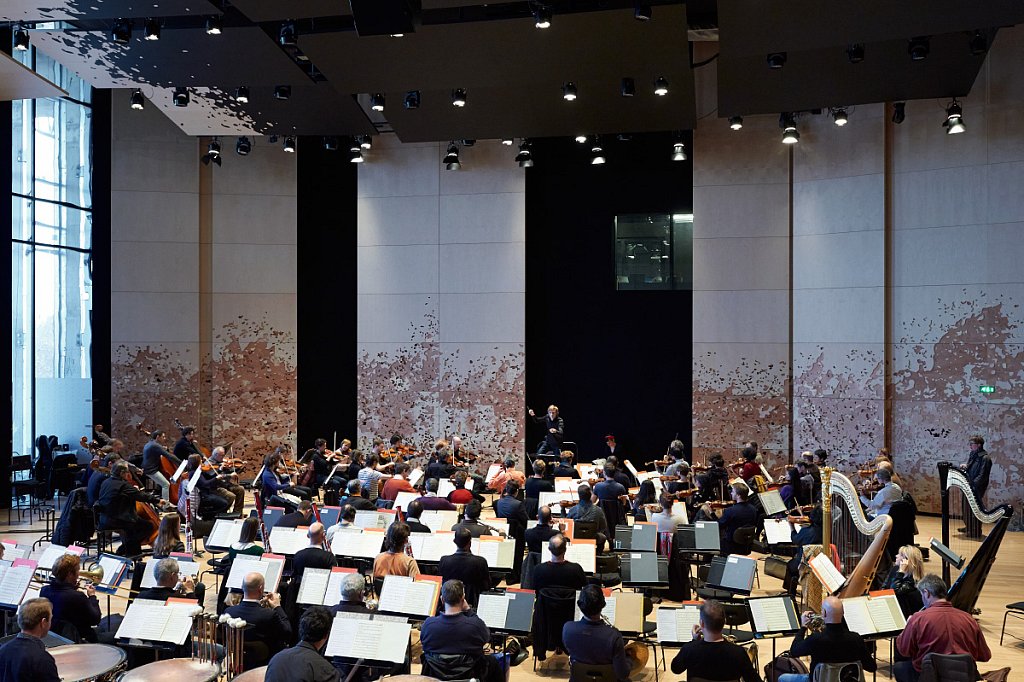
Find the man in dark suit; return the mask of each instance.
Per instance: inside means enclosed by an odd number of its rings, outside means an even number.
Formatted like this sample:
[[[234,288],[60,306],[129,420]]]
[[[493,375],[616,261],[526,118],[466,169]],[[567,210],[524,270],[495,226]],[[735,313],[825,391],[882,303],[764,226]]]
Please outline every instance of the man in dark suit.
[[[560,531],[552,525],[552,517],[550,507],[545,505],[538,509],[538,524],[526,531],[524,535],[528,552],[535,552],[539,554],[542,550],[542,545],[550,540],[554,535],[558,535]]]
[[[308,526],[313,516],[312,511],[312,503],[308,500],[301,500],[296,511],[281,516],[278,520],[274,527],[292,528],[296,528],[300,526]]]
[[[431,529],[419,520],[424,510],[422,504],[418,498],[409,503],[406,513],[406,522],[409,527],[411,533],[432,533]]]
[[[613,627],[604,623],[600,615],[607,602],[599,586],[589,585],[582,588],[577,604],[582,614],[582,619],[568,622],[563,626],[562,638],[571,663],[580,663],[590,665],[613,665],[617,680],[624,681],[629,679],[630,664],[624,653],[624,643],[621,633]]]
[[[463,520],[452,527],[451,531],[457,531],[461,528],[465,528],[471,533],[472,537],[476,538],[482,535],[488,535],[492,534],[492,529],[479,521],[481,510],[481,504],[475,500],[465,506]]]
[[[552,476],[555,478],[578,478],[578,473],[572,464],[573,453],[570,451],[562,451],[559,456],[559,463],[554,469]]]
[[[136,512],[136,501],[155,505],[163,503],[160,498],[142,491],[127,481],[129,474],[128,464],[119,461],[112,467],[110,477],[102,483],[98,500],[101,511],[99,520],[101,529],[108,528],[119,528],[124,530],[122,542],[116,553],[122,556],[135,556],[141,554],[141,541],[153,531],[149,523],[139,518]]]
[[[260,603],[264,596],[265,582],[264,576],[257,572],[251,572],[243,578],[243,600],[238,604],[225,610],[229,616],[245,620],[248,624],[243,636],[246,642],[261,642],[267,646],[267,659],[285,647],[292,635],[291,624],[281,604],[280,595],[275,592],[266,596],[270,608],[263,607]],[[246,670],[266,664],[266,659],[262,660],[246,658]]]
[[[525,504],[518,499],[520,487],[515,481],[509,481],[505,485],[502,495],[495,504],[496,516],[507,520],[509,525],[509,536],[515,540],[515,552],[512,571],[507,577],[506,584],[510,585],[520,582],[521,571],[525,544],[525,533],[528,520]]]
[[[328,640],[332,624],[332,616],[324,606],[312,606],[301,616],[298,629],[300,642],[295,646],[281,651],[271,659],[264,678],[265,682],[337,682],[340,674],[320,652]]]
[[[60,682],[55,659],[47,651],[42,639],[47,635],[50,629],[52,614],[50,601],[44,598],[27,599],[18,609],[17,620],[21,632],[0,648],[0,680],[7,682]]]
[[[749,553],[749,548],[739,546],[734,543],[733,536],[736,530],[742,527],[755,526],[757,521],[758,511],[756,507],[748,501],[749,489],[745,483],[738,482],[731,485],[731,498],[734,504],[723,511],[718,519],[721,535],[721,547],[724,554],[743,552]],[[710,517],[715,518],[714,510],[710,510]],[[705,510],[706,516],[709,510]]]
[[[334,554],[322,548],[325,540],[325,529],[322,523],[316,522],[309,527],[307,534],[310,540],[310,545],[295,554],[292,565],[292,582],[300,586],[303,573],[306,568],[331,568],[337,566],[337,560]]]
[[[827,597],[823,603],[823,617],[825,625],[823,631],[805,636],[812,614],[809,610],[802,615],[801,622],[802,628],[797,634],[790,647],[791,655],[798,657],[811,656],[811,662],[807,679],[813,678],[815,667],[822,663],[842,663],[858,661],[865,672],[875,672],[876,664],[861,635],[850,631],[844,620],[844,607],[842,601],[835,597]]]
[[[441,558],[437,567],[444,583],[454,578],[463,582],[465,590],[465,597],[471,606],[477,606],[480,593],[490,589],[490,576],[486,559],[471,553],[470,548],[473,537],[470,531],[465,528],[460,528],[454,532],[455,553]]]
[[[63,554],[55,563],[52,570],[50,582],[40,590],[40,596],[49,599],[52,605],[53,617],[51,626],[59,635],[66,625],[74,626],[80,641],[94,643],[98,641],[94,627],[100,623],[102,616],[98,600],[95,595],[95,587],[90,584],[86,587],[84,593],[78,590],[80,563],[79,556],[72,554]]]
[[[205,596],[205,585],[201,583],[196,583],[191,576],[180,577],[180,567],[178,561],[173,558],[166,558],[158,561],[155,571],[157,586],[145,589],[139,593],[138,598],[145,599],[163,601],[173,597],[178,598],[194,599],[202,606]]]
[[[540,564],[534,569],[533,578],[533,588],[538,592],[547,587],[559,587],[578,590],[588,583],[585,573],[580,565],[566,560],[565,555],[567,543],[564,537],[560,534],[555,534],[548,543],[548,547],[551,554],[551,560]]]
[[[362,496],[362,490],[361,485],[358,479],[354,478],[347,483],[347,495],[341,498],[339,502],[339,506],[350,505],[357,510],[376,510],[375,505],[368,499]]]

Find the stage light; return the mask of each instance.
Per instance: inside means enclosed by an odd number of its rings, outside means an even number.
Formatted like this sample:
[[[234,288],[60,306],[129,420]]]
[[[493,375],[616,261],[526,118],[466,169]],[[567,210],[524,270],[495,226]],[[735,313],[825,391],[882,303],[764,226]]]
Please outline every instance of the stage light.
[[[221,17],[217,16],[213,16],[208,18],[206,22],[206,33],[209,35],[221,35],[223,31],[223,26]]]
[[[208,165],[212,162],[219,166],[222,166],[221,147],[219,142],[216,138],[208,144],[208,151],[201,159],[204,165]]]
[[[930,40],[926,37],[918,37],[908,41],[908,54],[913,61],[922,61],[927,57],[930,51]]]
[[[291,93],[291,85],[279,85],[275,86],[273,95],[274,99],[280,100],[284,101],[290,99]]]
[[[636,88],[634,79],[630,77],[625,77],[621,79],[620,90],[622,97],[630,97],[635,96]]]
[[[668,81],[663,77],[658,77],[655,81],[655,87],[654,91],[655,95],[660,96],[664,96],[668,94]]]
[[[130,43],[133,26],[132,19],[119,18],[114,23],[112,30],[112,38],[115,43],[122,44],[126,44]]]
[[[893,113],[891,119],[894,124],[900,124],[904,122],[905,118],[905,110],[906,102],[893,102]]]
[[[297,30],[295,24],[292,22],[286,22],[281,25],[279,32],[279,44],[284,47],[293,47],[297,45]]]
[[[634,9],[634,18],[639,21],[650,21],[652,17],[652,9],[650,4],[642,3],[636,3]]]
[[[688,157],[685,151],[685,147],[683,143],[678,141],[673,144],[673,150],[671,156],[671,161],[686,161]]]
[[[543,7],[539,7],[534,10],[535,26],[539,29],[548,29],[551,25],[552,14],[549,10]]]
[[[462,167],[459,158],[459,150],[457,144],[453,141],[448,146],[446,155],[442,161],[447,171],[458,170]]]
[[[141,90],[139,89],[134,89],[130,97],[130,105],[133,110],[143,110],[145,105],[145,99]]]
[[[519,145],[519,151],[514,159],[520,168],[534,167],[534,161],[532,155],[532,149],[530,143],[525,140]]]
[[[830,112],[833,118],[835,125],[839,127],[845,126],[848,122],[848,116],[845,108],[840,107],[831,109]]]
[[[568,82],[562,85],[563,98],[567,101],[573,101],[577,99],[577,88],[574,82]]]
[[[452,105],[456,107],[464,107],[466,104],[466,91],[460,88],[452,91]]]
[[[958,134],[965,132],[966,128],[963,121],[961,104],[954,98],[946,109],[946,119],[943,125],[946,129],[947,135]]]
[[[770,69],[781,69],[787,62],[787,52],[775,52],[767,55],[766,60]]]
[[[738,130],[742,129],[743,125],[743,120],[742,116],[733,116],[729,118],[729,125],[732,130]]]
[[[350,150],[350,154],[349,161],[352,163],[363,163],[365,160],[360,149],[358,147],[354,150]]]
[[[240,86],[235,90],[234,97],[235,101],[239,102],[244,104],[249,102],[249,88],[245,86]]]
[[[250,154],[252,149],[252,143],[248,137],[242,136],[236,142],[236,153],[240,156],[246,156]]]
[[[856,43],[848,46],[846,50],[848,61],[852,64],[860,63],[864,60],[865,54],[865,48],[863,44]]]
[[[146,20],[144,28],[144,39],[150,41],[156,41],[160,40],[161,30],[160,20],[156,19],[150,18]]]
[[[418,109],[420,105],[420,92],[414,90],[406,93],[404,101],[404,107],[407,109]]]
[[[969,47],[970,53],[974,56],[982,56],[986,54],[988,50],[988,42],[986,36],[980,31],[975,31],[969,41]]]
[[[792,113],[785,112],[780,115],[779,127],[783,129],[782,143],[786,144],[796,144],[799,140],[800,134],[796,127],[795,118]]]
[[[585,135],[580,134],[575,137],[575,141],[578,143],[583,144],[587,142],[587,136]]]
[[[501,140],[501,144],[505,146],[511,146],[515,143],[513,138],[502,138]]]
[[[380,112],[384,111],[385,105],[385,97],[383,93],[376,93],[371,96],[371,109]]]
[[[14,35],[14,49],[18,51],[25,51],[29,50],[30,38],[29,32],[25,29],[24,25],[19,25],[19,26]]]
[[[295,153],[296,149],[296,141],[294,137],[288,136],[285,140],[283,144],[283,151],[289,153]]]
[[[184,87],[175,87],[172,98],[174,106],[179,107],[187,107],[190,101],[190,94],[188,88]]]

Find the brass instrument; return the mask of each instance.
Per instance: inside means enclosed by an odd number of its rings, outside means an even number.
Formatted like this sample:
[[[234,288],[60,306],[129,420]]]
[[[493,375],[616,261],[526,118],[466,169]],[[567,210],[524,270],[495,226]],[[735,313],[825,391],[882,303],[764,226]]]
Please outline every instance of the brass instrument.
[[[101,566],[97,565],[95,569],[89,570],[79,570],[79,581],[85,580],[95,585],[101,583],[104,576],[104,570]]]

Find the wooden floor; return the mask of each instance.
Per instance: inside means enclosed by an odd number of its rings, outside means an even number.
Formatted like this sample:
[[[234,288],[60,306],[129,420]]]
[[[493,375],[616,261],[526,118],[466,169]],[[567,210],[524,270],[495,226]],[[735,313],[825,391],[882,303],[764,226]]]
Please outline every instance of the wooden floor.
[[[1012,668],[1010,680],[1024,680],[1024,643],[1010,637],[1009,632],[1024,639],[1024,621],[1009,620],[1003,646],[999,646],[999,636],[1006,604],[1024,600],[1024,534],[1007,532],[978,603],[981,610],[979,621],[992,651],[992,661],[978,665],[982,672],[1008,666]],[[568,678],[568,662],[566,657],[549,655],[534,673],[531,659],[512,670],[511,679],[515,682],[525,682],[538,678]],[[0,538],[15,541],[19,544],[30,544],[41,537],[43,525],[38,520],[30,525],[26,518],[20,524],[15,511],[11,524],[7,524],[7,514],[0,510]],[[927,544],[929,538],[939,535],[939,519],[932,517],[918,518],[919,531],[918,544]],[[760,588],[755,587],[754,595],[781,592],[781,582],[765,574],[762,569],[760,573]],[[759,646],[759,674],[771,658],[772,646],[770,641],[760,641]],[[654,656],[651,656],[646,668],[631,679],[643,682],[655,682]],[[212,578],[208,578],[207,611],[215,607],[216,594],[212,587]],[[941,566],[935,557],[925,564],[926,572],[941,573]],[[123,612],[126,601],[116,596],[112,601],[112,612]],[[885,679],[889,674],[889,660],[880,660],[879,677]],[[677,680],[681,677],[661,670],[657,672],[659,680]],[[777,640],[778,653],[788,648],[789,640]],[[33,559],[46,548],[44,543],[36,549]],[[107,601],[101,595],[101,607],[105,610]],[[887,651],[887,647],[881,646],[879,651]],[[674,652],[668,651],[669,661]],[[414,673],[419,668],[414,664]]]

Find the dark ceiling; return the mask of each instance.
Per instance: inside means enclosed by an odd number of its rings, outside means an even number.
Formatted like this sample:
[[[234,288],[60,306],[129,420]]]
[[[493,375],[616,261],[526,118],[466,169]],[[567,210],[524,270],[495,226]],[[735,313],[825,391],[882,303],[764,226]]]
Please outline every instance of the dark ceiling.
[[[963,96],[970,91],[985,56],[971,54],[967,42],[979,30],[990,45],[998,29],[1024,21],[1024,2],[1005,0],[967,3],[944,0],[868,0],[858,3],[823,3],[818,0],[795,0],[766,9],[763,0],[654,1],[652,21],[635,21],[632,0],[553,0],[543,3],[554,13],[551,29],[535,29],[530,11],[539,3],[525,0],[482,4],[479,0],[423,0],[417,29],[401,38],[367,34],[371,23],[342,0],[51,0],[45,8],[29,0],[6,0],[0,4],[0,21],[68,21],[72,27],[57,32],[40,26],[31,32],[35,44],[98,87],[139,88],[186,132],[197,135],[295,132],[301,134],[350,135],[391,129],[404,141],[654,132],[689,129],[695,125],[695,94],[690,39],[718,37],[718,116],[773,113],[911,99]],[[129,46],[114,45],[109,31],[117,17],[135,17],[135,32]],[[907,54],[908,39],[930,36],[929,58],[915,62]],[[297,47],[281,47],[276,39],[283,20],[294,21],[299,35]],[[164,26],[160,41],[142,41],[143,18],[156,15]],[[170,93],[176,85],[192,89],[191,107],[172,107]],[[224,34],[208,36],[204,27],[207,16],[223,13]],[[844,52],[851,42],[865,45],[865,61],[851,65]],[[388,105],[383,113],[368,111],[368,94],[386,93]],[[574,103],[562,100],[561,87],[567,80],[577,84],[580,96]],[[765,59],[769,52],[787,52],[786,66],[769,70]],[[293,97],[285,102],[271,98],[274,85],[292,85]],[[636,80],[636,97],[621,97],[619,84],[624,76]],[[229,95],[241,84],[251,88],[249,104],[234,102]],[[451,107],[451,89],[467,89],[467,107]],[[401,108],[406,91],[420,91],[420,108]],[[653,80],[659,76],[670,81],[668,96],[653,95]],[[411,0],[375,0],[374,10],[396,7]]]

